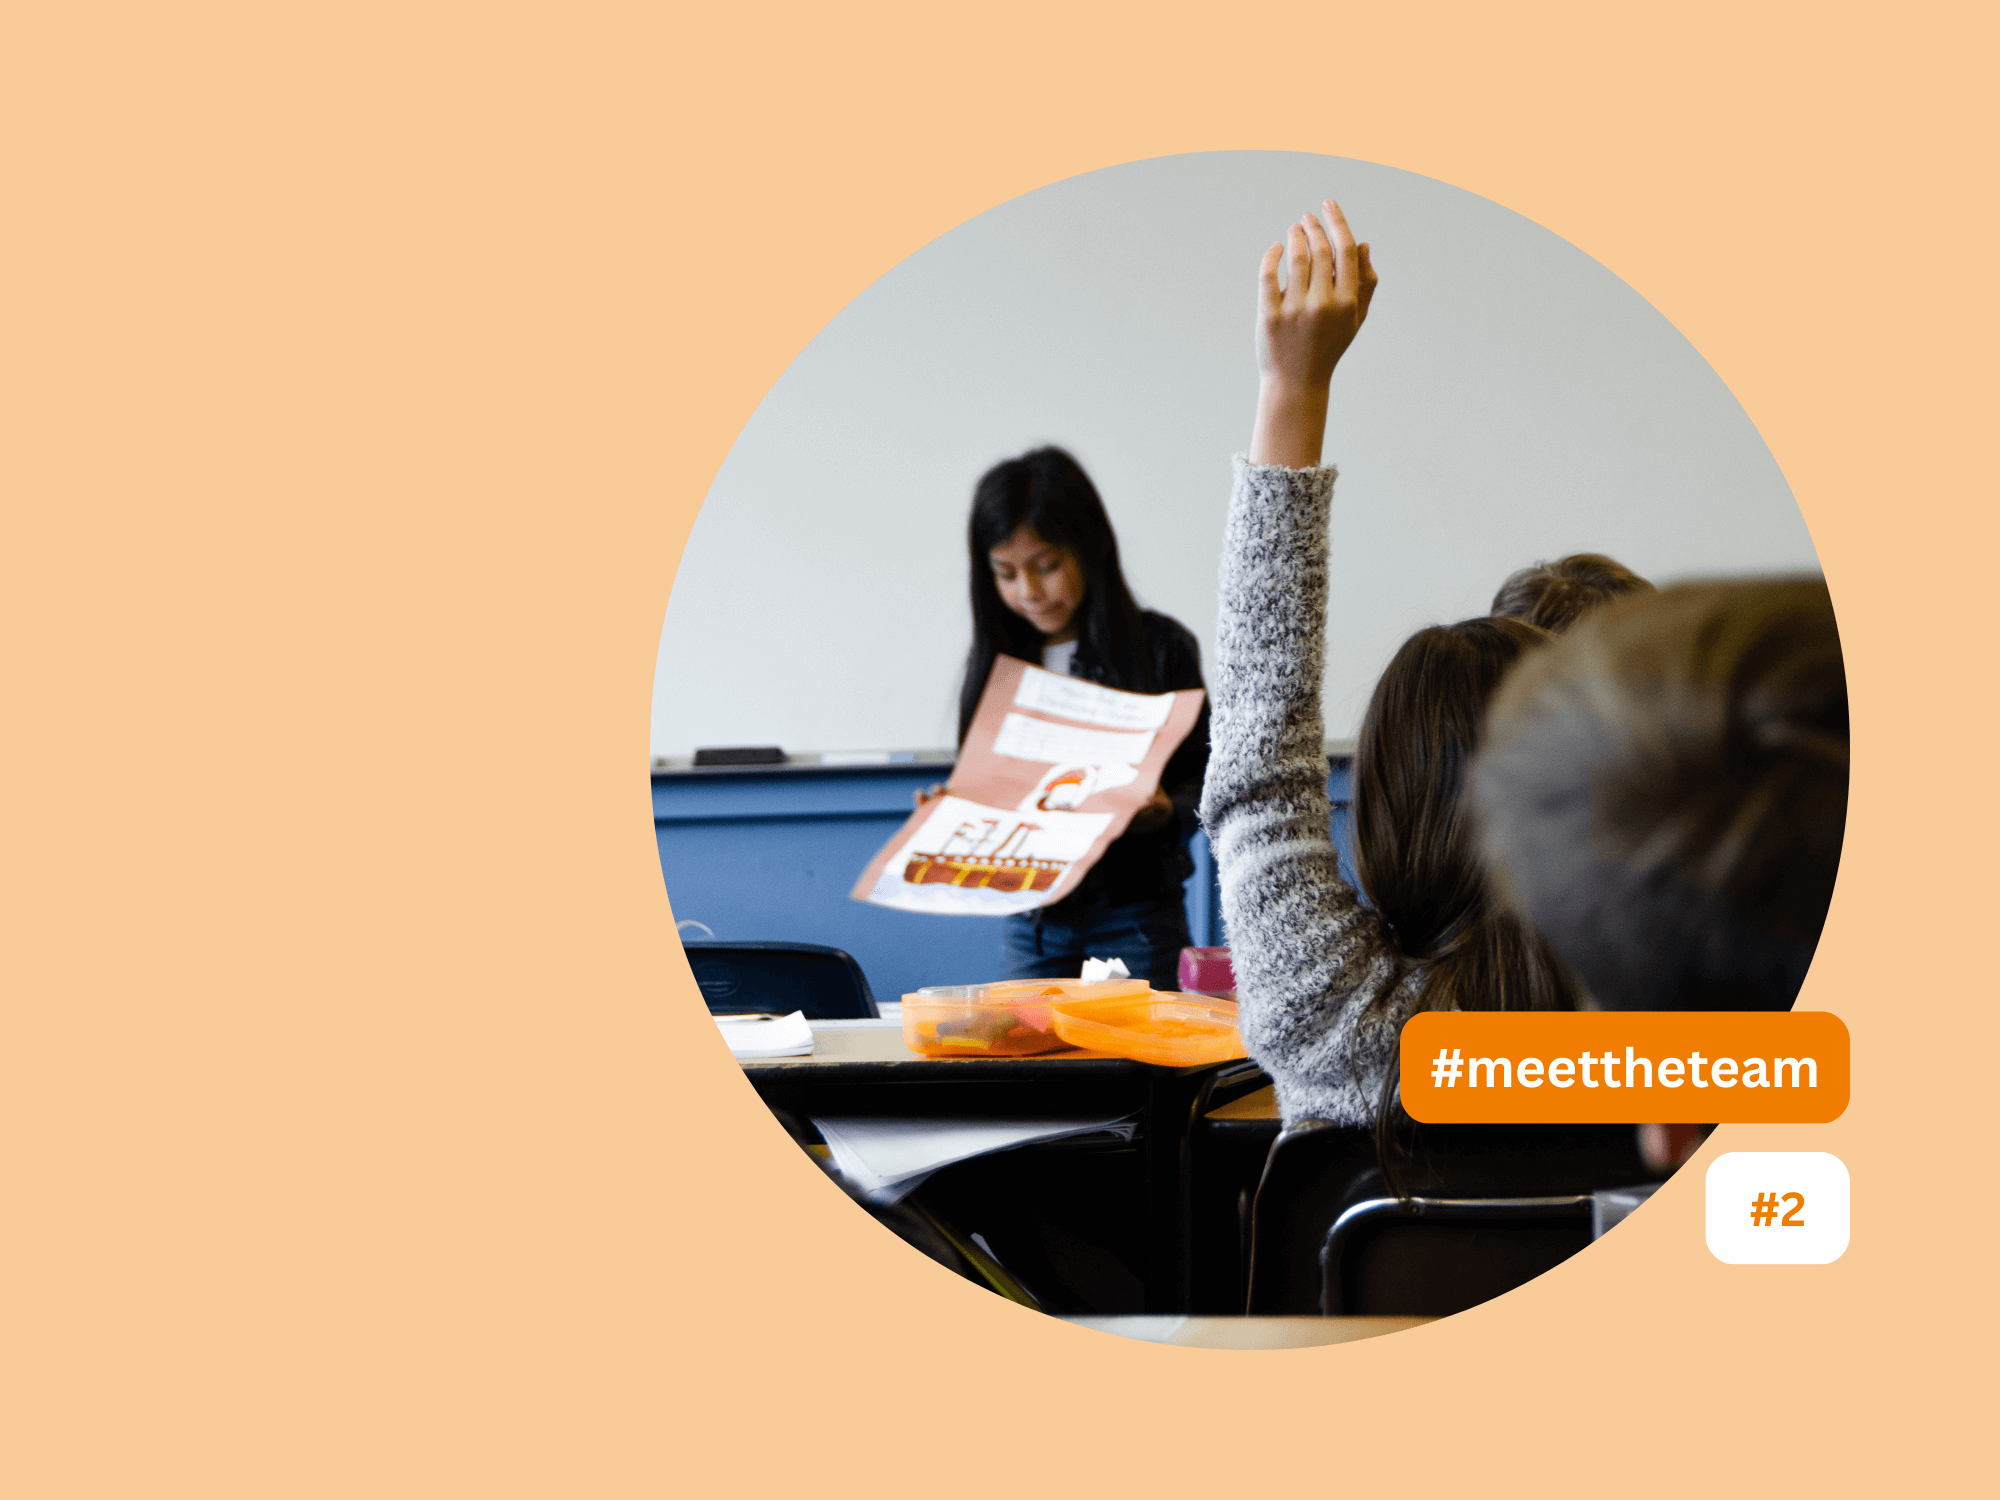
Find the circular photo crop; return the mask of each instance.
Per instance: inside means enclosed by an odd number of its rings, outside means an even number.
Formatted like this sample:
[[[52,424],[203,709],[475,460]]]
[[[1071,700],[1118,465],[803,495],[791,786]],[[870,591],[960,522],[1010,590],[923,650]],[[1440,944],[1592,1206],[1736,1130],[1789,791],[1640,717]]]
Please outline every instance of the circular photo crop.
[[[1469,1308],[1552,1270],[1637,1211],[1719,1122],[1800,1107],[1775,1081],[1837,1072],[1741,1018],[1789,1012],[1806,978],[1838,867],[1847,797],[1847,706],[1838,632],[1808,529],[1769,451],[1713,369],[1640,295],[1576,247],[1489,200],[1391,167],[1296,153],[1214,153],[1135,162],[1046,186],[958,226],[880,277],[799,354],[743,429],[696,519],[666,610],[653,703],[653,801],[663,876],[693,975],[746,1082],[918,1275],[950,1276],[1050,1315],[1153,1340],[1260,1348],[1368,1337]],[[1415,1017],[1500,1026],[1485,1055],[1404,1072]],[[1434,1082],[1460,1088],[1447,1117],[1420,1103]]]

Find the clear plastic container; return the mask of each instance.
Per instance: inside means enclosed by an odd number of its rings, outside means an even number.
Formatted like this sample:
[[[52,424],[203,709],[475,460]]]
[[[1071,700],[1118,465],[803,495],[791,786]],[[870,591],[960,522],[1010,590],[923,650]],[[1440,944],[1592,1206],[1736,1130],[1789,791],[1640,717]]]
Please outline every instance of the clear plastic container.
[[[1057,1002],[1144,998],[1151,990],[1144,980],[1125,980],[1087,985],[1075,980],[1017,980],[973,985],[926,988],[903,996],[901,1011],[905,1046],[914,1052],[933,1057],[1028,1056],[1072,1046],[1052,1029],[1053,1007]]]
[[[1069,1045],[1161,1066],[1179,1067],[1211,1064],[1245,1056],[1234,1002],[1196,995],[1149,991],[1140,995],[1058,1001],[1053,1007],[1052,1030]]]

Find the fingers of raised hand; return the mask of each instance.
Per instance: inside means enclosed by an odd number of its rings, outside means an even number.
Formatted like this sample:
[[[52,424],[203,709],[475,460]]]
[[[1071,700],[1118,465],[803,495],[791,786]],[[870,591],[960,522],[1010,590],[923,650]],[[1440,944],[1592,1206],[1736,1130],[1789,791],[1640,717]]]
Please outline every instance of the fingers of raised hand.
[[[1363,243],[1358,247],[1360,271],[1359,295],[1362,315],[1366,316],[1367,309],[1375,290],[1378,279],[1371,260],[1370,247],[1367,243]]]
[[[1332,241],[1337,251],[1344,255],[1356,248],[1353,234],[1337,202],[1330,198],[1323,201],[1322,206],[1330,229]]]
[[[1288,268],[1289,273],[1285,299],[1289,305],[1297,305],[1306,295],[1310,285],[1312,266],[1311,247],[1302,223],[1295,223],[1289,227],[1287,236]]]
[[[1337,202],[1329,197],[1322,205],[1331,229],[1334,252],[1337,258],[1336,284],[1343,295],[1358,296],[1360,275],[1358,249],[1353,235]]]
[[[1262,314],[1267,317],[1275,316],[1282,308],[1282,292],[1279,284],[1278,269],[1284,254],[1284,245],[1280,242],[1271,245],[1264,254],[1259,273],[1259,307]]]
[[[1319,221],[1314,215],[1303,215],[1301,221],[1311,247],[1312,267],[1310,290],[1316,301],[1323,302],[1330,298],[1334,290],[1334,254],[1333,249]]]

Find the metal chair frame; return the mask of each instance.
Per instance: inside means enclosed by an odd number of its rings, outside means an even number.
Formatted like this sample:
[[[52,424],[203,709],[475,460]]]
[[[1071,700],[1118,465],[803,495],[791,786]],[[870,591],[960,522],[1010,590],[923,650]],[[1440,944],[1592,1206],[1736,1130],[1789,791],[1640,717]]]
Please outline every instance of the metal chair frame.
[[[1329,1317],[1346,1312],[1340,1274],[1344,1256],[1360,1234],[1382,1222],[1421,1219],[1443,1222],[1505,1223],[1527,1221],[1580,1221],[1588,1226],[1593,1219],[1594,1194],[1541,1197],[1476,1198],[1375,1198],[1356,1203],[1342,1211],[1329,1229],[1320,1251],[1321,1313]]]

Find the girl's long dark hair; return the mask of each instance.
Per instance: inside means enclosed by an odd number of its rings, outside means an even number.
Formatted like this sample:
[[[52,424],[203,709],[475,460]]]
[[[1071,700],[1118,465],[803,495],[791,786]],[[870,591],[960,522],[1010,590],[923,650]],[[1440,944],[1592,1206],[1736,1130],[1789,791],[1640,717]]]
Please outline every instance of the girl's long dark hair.
[[[1042,447],[993,466],[976,485],[968,531],[973,638],[961,687],[958,738],[962,745],[997,654],[1040,662],[1043,637],[1030,622],[1007,608],[997,593],[989,553],[1025,527],[1045,543],[1069,550],[1081,568],[1084,592],[1075,620],[1079,633],[1079,655],[1106,684],[1134,691],[1154,691],[1153,668],[1141,613],[1122,575],[1116,539],[1096,488],[1077,461],[1058,447]]]
[[[1524,653],[1550,640],[1549,632],[1518,618],[1480,618],[1421,630],[1403,644],[1378,683],[1365,716],[1355,756],[1352,818],[1356,870],[1363,890],[1383,921],[1405,965],[1423,969],[1417,1010],[1574,1010],[1580,994],[1574,978],[1537,933],[1490,894],[1466,781],[1468,767],[1480,744],[1487,707],[1506,672]],[[1392,1065],[1377,1104],[1377,1144],[1385,1177],[1397,1188],[1400,1069]],[[1393,985],[1377,1003],[1388,1004]]]

